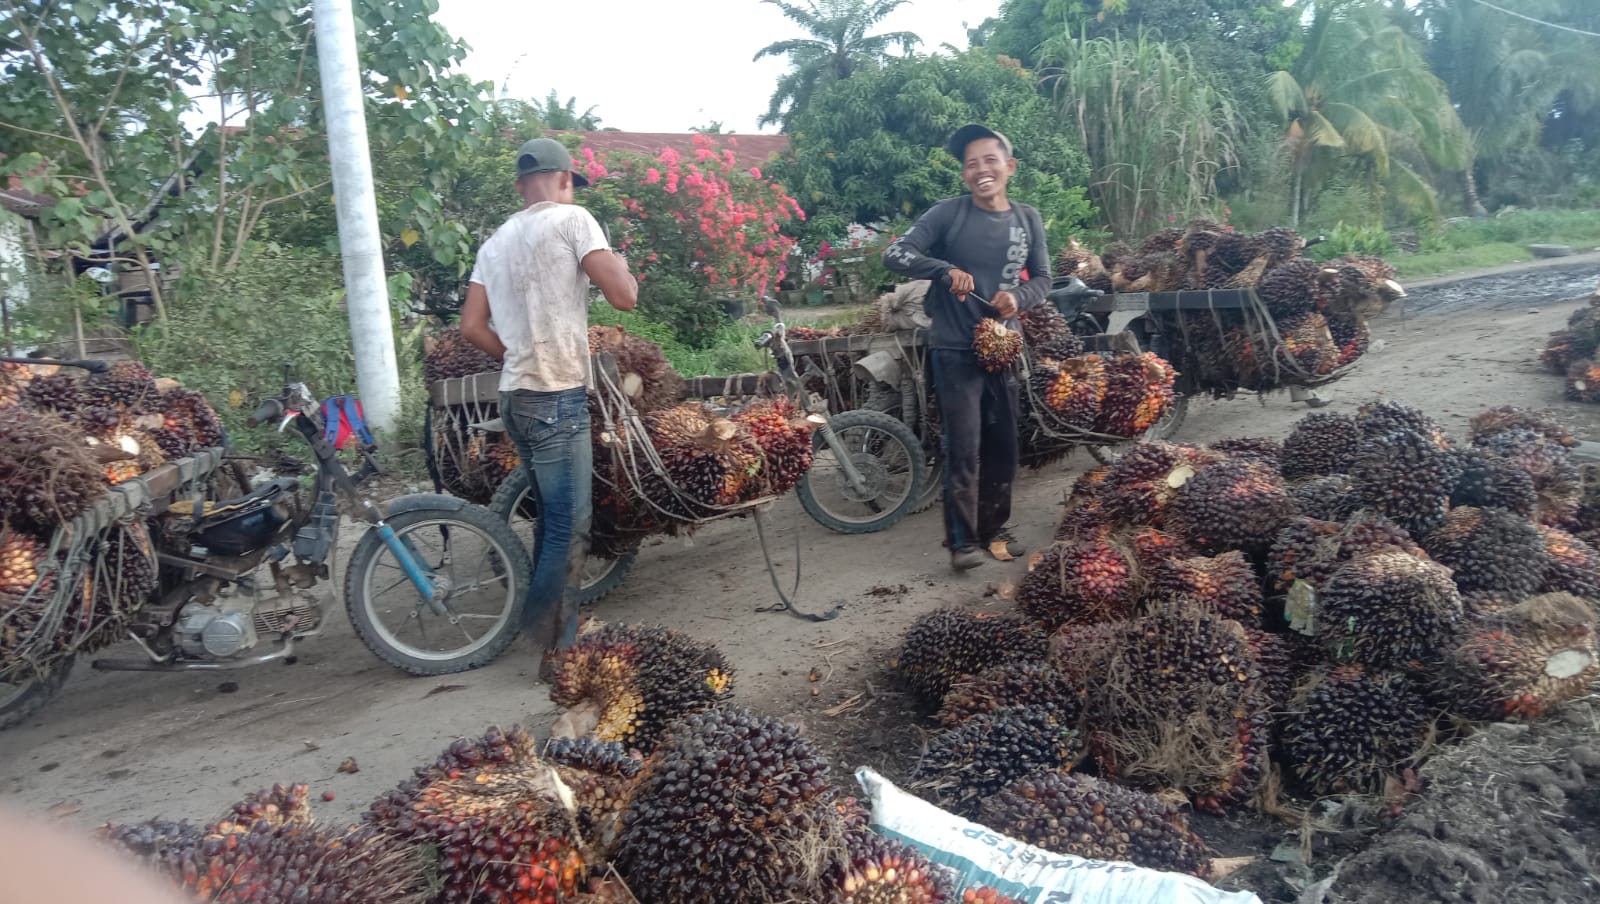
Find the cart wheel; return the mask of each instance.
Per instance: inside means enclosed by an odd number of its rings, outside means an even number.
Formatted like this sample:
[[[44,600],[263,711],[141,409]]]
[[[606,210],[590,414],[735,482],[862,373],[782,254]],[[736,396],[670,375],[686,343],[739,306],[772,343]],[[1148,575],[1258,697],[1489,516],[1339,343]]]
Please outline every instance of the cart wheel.
[[[810,469],[796,488],[802,506],[820,524],[839,533],[865,533],[885,530],[909,514],[925,491],[928,470],[919,439],[905,423],[878,411],[851,410],[829,418],[827,431],[833,437],[831,442],[819,432],[814,438],[816,452]],[[839,454],[845,454],[862,482],[855,485],[840,463]]]
[[[63,688],[74,663],[74,657],[67,656],[54,664],[47,672],[0,681],[0,730],[19,724],[39,710]]]
[[[496,515],[506,520],[531,553],[538,517],[537,504],[530,494],[530,484],[526,469],[518,467],[501,482],[488,506]],[[584,564],[579,591],[579,606],[591,605],[607,596],[623,583],[636,558],[639,547],[635,544],[619,556],[612,558],[589,556]]]
[[[1088,446],[1088,451],[1095,460],[1102,464],[1110,464],[1119,458],[1124,450],[1136,442],[1143,441],[1161,441],[1170,439],[1177,434],[1187,416],[1189,401],[1189,397],[1184,394],[1175,397],[1167,413],[1138,440],[1106,446],[1094,445]]]

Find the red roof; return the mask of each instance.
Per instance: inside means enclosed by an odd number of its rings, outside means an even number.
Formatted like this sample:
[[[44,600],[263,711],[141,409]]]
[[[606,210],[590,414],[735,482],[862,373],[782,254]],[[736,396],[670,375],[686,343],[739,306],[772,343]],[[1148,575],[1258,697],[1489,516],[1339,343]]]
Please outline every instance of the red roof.
[[[696,133],[649,133],[614,131],[567,132],[582,136],[584,146],[597,151],[616,151],[652,155],[667,147],[671,147],[687,157],[693,155]],[[741,167],[756,167],[766,164],[771,157],[785,149],[790,142],[787,135],[768,135],[748,134],[744,135],[709,135],[719,147],[733,150],[736,160]]]

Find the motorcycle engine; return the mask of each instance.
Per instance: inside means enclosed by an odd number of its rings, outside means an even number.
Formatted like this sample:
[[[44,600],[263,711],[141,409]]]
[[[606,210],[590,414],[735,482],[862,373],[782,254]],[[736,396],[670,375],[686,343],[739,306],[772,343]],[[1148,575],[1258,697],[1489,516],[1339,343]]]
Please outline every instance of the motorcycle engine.
[[[254,646],[258,640],[253,618],[254,600],[240,596],[219,597],[207,604],[193,603],[184,608],[175,630],[177,643],[187,657],[199,659],[227,659]]]
[[[215,598],[206,603],[192,602],[183,609],[175,627],[176,643],[187,658],[216,660],[231,658],[255,646],[262,635],[277,637],[285,633],[303,636],[313,632],[321,625],[321,607],[306,595],[263,599],[237,594]]]

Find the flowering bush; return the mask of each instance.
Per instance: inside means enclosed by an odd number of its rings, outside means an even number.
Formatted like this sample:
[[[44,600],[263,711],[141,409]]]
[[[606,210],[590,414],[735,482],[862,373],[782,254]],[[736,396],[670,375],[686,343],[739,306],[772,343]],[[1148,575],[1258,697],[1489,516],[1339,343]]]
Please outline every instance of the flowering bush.
[[[806,215],[784,187],[764,177],[759,168],[740,168],[732,148],[721,148],[707,135],[696,135],[692,155],[686,156],[669,147],[649,156],[578,149],[575,163],[593,185],[577,197],[610,230],[613,244],[626,255],[640,283],[641,311],[655,320],[671,324],[681,338],[697,347],[708,341],[724,317],[718,296],[755,295],[771,290],[783,274],[785,256],[792,243],[779,233],[786,223]],[[736,137],[725,140],[736,147]]]

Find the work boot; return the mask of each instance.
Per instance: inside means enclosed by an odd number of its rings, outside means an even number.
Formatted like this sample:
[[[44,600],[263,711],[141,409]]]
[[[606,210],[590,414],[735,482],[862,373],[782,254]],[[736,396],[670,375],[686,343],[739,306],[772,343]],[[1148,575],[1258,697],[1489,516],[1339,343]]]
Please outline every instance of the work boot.
[[[998,561],[1011,561],[1026,554],[1027,550],[1021,543],[1017,541],[1009,530],[1002,529],[986,546],[988,554]]]
[[[983,553],[978,547],[965,547],[951,552],[951,567],[958,572],[966,572],[984,563]]]

